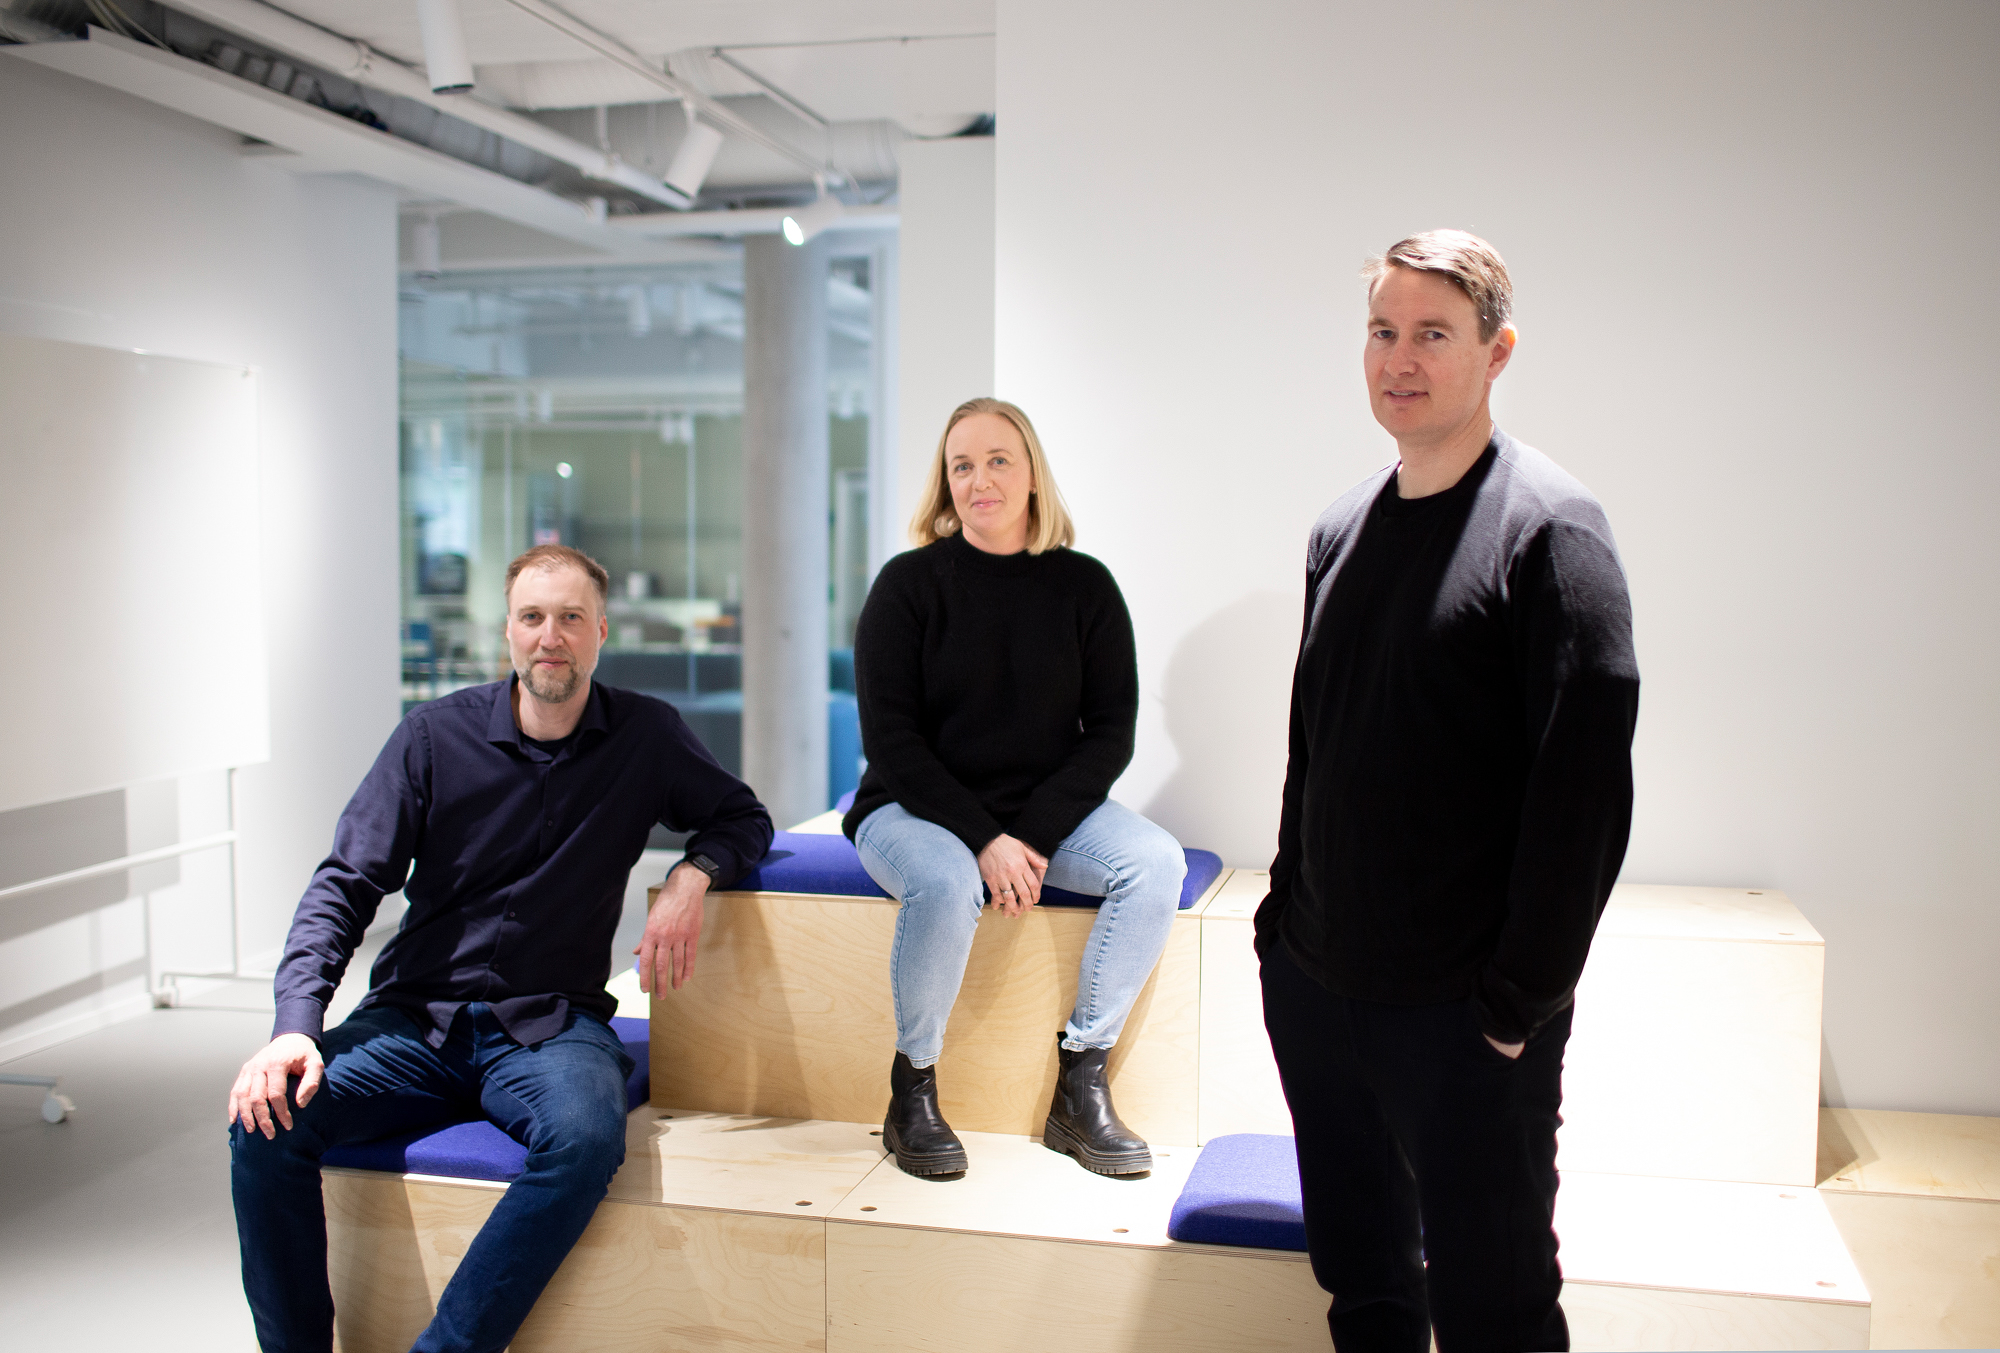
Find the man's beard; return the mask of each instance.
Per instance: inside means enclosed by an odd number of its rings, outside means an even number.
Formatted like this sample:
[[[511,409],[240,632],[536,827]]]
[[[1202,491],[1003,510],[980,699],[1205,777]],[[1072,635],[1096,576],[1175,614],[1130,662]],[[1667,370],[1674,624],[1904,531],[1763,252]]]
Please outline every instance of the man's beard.
[[[517,665],[516,670],[522,683],[533,696],[544,703],[562,704],[573,696],[585,678],[573,659],[564,670],[566,675],[562,677],[546,674],[537,668],[532,657],[524,667]]]

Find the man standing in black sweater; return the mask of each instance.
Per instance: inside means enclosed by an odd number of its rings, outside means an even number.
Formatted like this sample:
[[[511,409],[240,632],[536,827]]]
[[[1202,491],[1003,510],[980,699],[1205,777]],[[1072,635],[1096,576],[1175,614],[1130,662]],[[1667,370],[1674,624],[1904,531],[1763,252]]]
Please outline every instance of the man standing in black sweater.
[[[1364,369],[1375,418],[1397,439],[1399,460],[1341,497],[1317,522],[1309,544],[1306,615],[1291,704],[1290,755],[1270,893],[1256,916],[1266,1022],[1295,1124],[1309,1248],[1337,1349],[1424,1353],[1434,1332],[1439,1351],[1567,1349],[1552,1219],[1563,1056],[1574,989],[1626,847],[1632,803],[1630,749],[1639,696],[1626,585],[1607,519],[1591,493],[1547,458],[1493,426],[1488,395],[1514,349],[1510,281],[1498,253],[1476,236],[1444,229],[1406,238],[1371,264]]]

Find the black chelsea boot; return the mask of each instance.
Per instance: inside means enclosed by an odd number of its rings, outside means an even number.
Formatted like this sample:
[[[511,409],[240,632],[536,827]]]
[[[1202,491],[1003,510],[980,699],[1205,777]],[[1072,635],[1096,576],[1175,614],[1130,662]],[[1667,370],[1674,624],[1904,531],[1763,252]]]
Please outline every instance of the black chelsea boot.
[[[1104,1175],[1125,1176],[1149,1173],[1152,1162],[1148,1144],[1123,1124],[1113,1106],[1108,1085],[1107,1050],[1070,1051],[1061,1047],[1062,1033],[1057,1032],[1059,1071],[1053,1101],[1044,1129],[1044,1146],[1072,1157],[1087,1170]]]
[[[883,1140],[904,1172],[921,1177],[956,1176],[968,1169],[968,1160],[962,1144],[945,1121],[938,1104],[935,1066],[920,1069],[912,1066],[907,1057],[898,1050],[892,1065],[891,1078],[892,1097],[883,1126]]]

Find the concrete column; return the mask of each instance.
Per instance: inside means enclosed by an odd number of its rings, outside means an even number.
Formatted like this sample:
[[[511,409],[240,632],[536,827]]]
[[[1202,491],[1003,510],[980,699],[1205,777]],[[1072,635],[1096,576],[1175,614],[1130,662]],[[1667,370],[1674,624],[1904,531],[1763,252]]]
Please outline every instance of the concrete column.
[[[826,810],[828,803],[829,466],[827,360],[827,244],[824,236],[796,248],[774,234],[745,239],[745,336],[743,668],[743,772],[781,830]]]
[[[896,477],[884,483],[883,512],[894,520],[893,552],[910,546],[905,529],[931,472],[939,439],[950,412],[967,399],[996,395],[996,200],[994,138],[949,138],[935,141],[906,141],[899,146],[899,270],[896,302],[899,306]]]

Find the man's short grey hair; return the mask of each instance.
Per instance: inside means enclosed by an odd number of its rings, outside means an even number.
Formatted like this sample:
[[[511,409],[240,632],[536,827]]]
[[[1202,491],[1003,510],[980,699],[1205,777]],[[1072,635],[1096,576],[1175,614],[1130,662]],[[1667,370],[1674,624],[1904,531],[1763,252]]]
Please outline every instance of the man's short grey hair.
[[[601,612],[607,607],[610,579],[607,570],[593,558],[574,548],[558,544],[541,544],[526,550],[512,560],[505,574],[503,596],[507,597],[511,608],[511,587],[520,574],[527,570],[549,571],[565,567],[575,568],[586,576],[598,595]]]
[[[1455,229],[1437,229],[1409,236],[1368,260],[1361,272],[1370,293],[1392,267],[1438,274],[1447,278],[1472,301],[1479,318],[1479,341],[1490,342],[1511,320],[1513,298],[1511,280],[1501,255],[1488,242],[1468,232]]]

